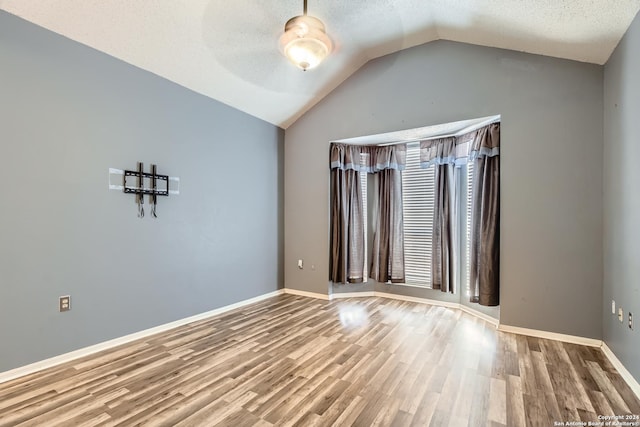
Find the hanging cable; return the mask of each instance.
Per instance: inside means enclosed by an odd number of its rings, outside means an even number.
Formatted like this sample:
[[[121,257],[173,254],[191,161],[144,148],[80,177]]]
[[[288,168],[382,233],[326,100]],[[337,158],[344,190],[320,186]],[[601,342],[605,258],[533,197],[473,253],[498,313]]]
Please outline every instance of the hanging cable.
[[[143,208],[144,201],[143,186],[144,188],[143,168],[143,164],[140,162],[138,162],[137,186],[138,191],[136,195],[138,204],[138,217],[143,219],[144,215],[144,206]]]
[[[143,204],[144,203],[142,199],[143,199],[143,195],[141,194],[139,195],[138,204],[138,217],[143,219],[145,214]]]
[[[152,163],[151,168],[151,175],[152,193],[150,197],[151,211],[153,218],[157,218],[156,210],[157,206],[157,172],[156,165]]]

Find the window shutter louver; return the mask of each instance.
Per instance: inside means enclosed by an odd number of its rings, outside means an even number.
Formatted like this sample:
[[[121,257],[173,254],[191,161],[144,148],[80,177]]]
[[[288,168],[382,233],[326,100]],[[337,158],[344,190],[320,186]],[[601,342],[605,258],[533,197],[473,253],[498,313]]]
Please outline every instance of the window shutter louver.
[[[432,240],[432,228],[434,212],[434,177],[435,171],[434,166],[424,170],[420,168],[420,151],[419,146],[409,146],[407,150],[407,161],[406,168],[402,173],[405,265],[405,272],[406,284],[424,287],[431,287],[431,262]]]

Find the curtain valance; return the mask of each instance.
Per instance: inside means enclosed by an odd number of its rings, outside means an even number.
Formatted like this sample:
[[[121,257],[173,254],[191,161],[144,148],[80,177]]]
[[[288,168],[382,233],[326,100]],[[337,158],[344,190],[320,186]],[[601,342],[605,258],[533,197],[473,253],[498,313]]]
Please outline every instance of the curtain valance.
[[[385,146],[369,146],[363,147],[364,153],[368,153],[367,160],[367,172],[373,173],[388,169],[397,170],[404,170],[406,166],[406,144],[397,144],[399,145]]]
[[[353,170],[361,172],[373,173],[388,169],[399,170],[404,170],[406,166],[406,144],[402,144],[390,146],[362,146],[336,143],[332,143],[330,147],[330,169]],[[361,164],[361,155],[365,153],[365,164]]]
[[[494,123],[480,129],[475,132],[469,148],[469,160],[473,160],[484,157],[494,157],[499,155],[500,141],[500,123]]]
[[[456,159],[456,137],[448,137],[422,141],[420,143],[420,164],[421,168],[425,169],[432,165],[454,164]]]
[[[477,130],[457,137],[439,138],[420,142],[420,162],[421,168],[426,169],[432,165],[455,164],[463,164],[484,157],[493,157],[499,155],[500,137],[500,123],[493,123]],[[404,170],[406,166],[406,144],[383,146],[353,145],[338,143],[332,143],[330,147],[330,169],[352,170],[373,173],[388,169]],[[362,161],[362,154],[366,154],[364,165]]]
[[[330,169],[350,170],[361,171],[362,167],[361,160],[362,147],[360,146],[344,144],[332,143],[330,146]]]
[[[469,133],[454,137],[439,138],[420,142],[420,165],[424,170],[432,165],[457,164],[464,164],[477,158],[485,157],[491,157],[499,155],[500,135],[500,123],[494,123]]]

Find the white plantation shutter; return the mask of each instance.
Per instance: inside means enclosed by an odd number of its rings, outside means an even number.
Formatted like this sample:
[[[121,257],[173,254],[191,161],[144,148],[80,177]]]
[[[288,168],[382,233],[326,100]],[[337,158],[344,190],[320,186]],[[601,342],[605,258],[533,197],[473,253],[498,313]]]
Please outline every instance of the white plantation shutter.
[[[431,287],[431,263],[432,241],[432,229],[434,210],[434,178],[435,170],[433,166],[426,169],[420,169],[420,152],[419,145],[407,147],[407,159],[406,168],[402,173],[403,209],[404,231],[405,271],[406,284],[425,287]]]

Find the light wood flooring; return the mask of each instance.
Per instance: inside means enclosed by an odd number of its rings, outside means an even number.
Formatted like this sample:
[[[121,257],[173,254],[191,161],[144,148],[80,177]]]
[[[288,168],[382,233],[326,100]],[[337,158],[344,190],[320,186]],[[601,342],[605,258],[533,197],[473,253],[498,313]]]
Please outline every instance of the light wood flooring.
[[[295,296],[283,295],[0,385],[0,426],[267,426],[543,426],[554,426],[554,422],[597,421],[598,415],[640,414],[640,403],[599,349],[499,332],[493,326],[467,314],[441,307],[379,298],[344,299],[330,302]]]

